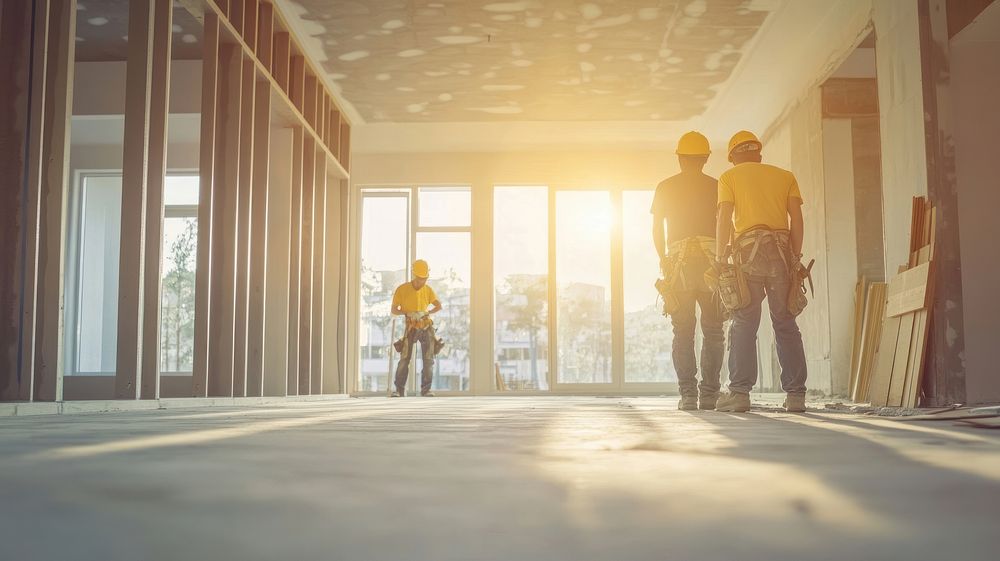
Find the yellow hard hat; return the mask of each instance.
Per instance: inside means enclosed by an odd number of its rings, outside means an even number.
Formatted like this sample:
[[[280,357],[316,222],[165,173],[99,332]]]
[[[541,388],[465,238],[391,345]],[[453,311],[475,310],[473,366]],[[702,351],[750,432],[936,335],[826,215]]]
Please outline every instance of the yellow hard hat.
[[[684,134],[678,142],[677,148],[675,153],[679,155],[706,156],[711,153],[708,139],[700,133],[695,131],[691,131]]]
[[[429,277],[429,266],[426,261],[421,259],[414,262],[412,267],[414,276],[419,278],[423,278],[425,279]]]
[[[755,150],[759,150],[763,147],[757,136],[753,133],[745,130],[741,130],[732,136],[729,142],[728,149],[729,160],[732,161],[732,153],[739,146],[751,143],[757,144]]]

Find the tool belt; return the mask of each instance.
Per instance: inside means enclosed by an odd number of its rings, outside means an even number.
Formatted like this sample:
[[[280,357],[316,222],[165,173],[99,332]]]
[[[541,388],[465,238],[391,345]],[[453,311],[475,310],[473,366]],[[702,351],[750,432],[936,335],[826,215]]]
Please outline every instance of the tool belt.
[[[700,252],[711,262],[714,258],[714,239],[706,236],[693,236],[670,244],[668,248],[668,253],[661,265],[662,278],[657,279],[654,285],[663,300],[663,315],[668,316],[677,312],[680,306],[680,302],[677,296],[678,292],[694,290],[699,288],[688,282],[684,270],[690,258]]]
[[[432,343],[432,356],[437,356],[443,349],[445,345],[444,340],[436,336],[436,332],[431,321],[427,317],[425,327],[417,327],[418,323],[412,323],[407,319],[407,326],[405,331],[403,337],[393,343],[395,350],[400,353],[401,358],[409,358],[408,354],[413,349],[408,343],[409,338],[416,330],[429,330]]]
[[[803,312],[808,303],[806,284],[808,280],[809,291],[813,294],[813,284],[810,272],[816,260],[811,260],[808,266],[804,266],[792,256],[790,234],[789,230],[775,230],[762,226],[757,226],[741,234],[735,240],[736,247],[734,253],[740,256],[747,247],[751,248],[746,264],[751,268],[760,248],[763,243],[774,243],[783,262],[785,270],[790,282],[789,292],[787,296],[787,309],[793,316],[797,316]]]

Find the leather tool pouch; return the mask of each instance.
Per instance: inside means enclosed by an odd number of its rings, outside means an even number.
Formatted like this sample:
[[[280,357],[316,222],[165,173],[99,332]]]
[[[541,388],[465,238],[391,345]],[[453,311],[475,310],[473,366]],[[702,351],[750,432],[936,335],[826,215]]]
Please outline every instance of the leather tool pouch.
[[[718,295],[724,307],[731,312],[744,308],[750,304],[751,296],[746,272],[738,253],[732,258],[733,262],[728,262],[721,263],[717,276]]]
[[[808,282],[810,293],[813,289],[813,285],[811,275],[811,270],[816,260],[811,260],[807,266],[802,266],[800,262],[792,267],[790,273],[791,279],[788,297],[788,311],[794,316],[800,315],[804,310],[808,303],[806,284]]]
[[[663,278],[657,279],[654,285],[663,300],[663,306],[662,311],[664,316],[668,316],[678,311],[680,306],[675,289],[680,274],[681,260],[675,255],[668,255],[662,266],[662,270]]]

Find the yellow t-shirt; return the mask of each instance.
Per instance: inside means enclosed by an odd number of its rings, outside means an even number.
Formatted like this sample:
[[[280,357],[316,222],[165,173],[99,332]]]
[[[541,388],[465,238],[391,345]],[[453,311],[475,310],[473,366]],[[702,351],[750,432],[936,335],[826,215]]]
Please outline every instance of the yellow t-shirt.
[[[773,229],[789,230],[788,211],[788,199],[802,199],[799,187],[793,174],[789,171],[767,164],[747,162],[731,168],[721,175],[718,185],[718,203],[729,202],[734,203],[734,222],[736,233],[740,234],[755,226],[763,225]]]
[[[401,306],[403,313],[421,312],[426,311],[431,304],[438,299],[432,288],[426,284],[418,290],[414,290],[411,281],[401,285],[395,290],[392,301],[392,309],[395,310],[397,306]]]

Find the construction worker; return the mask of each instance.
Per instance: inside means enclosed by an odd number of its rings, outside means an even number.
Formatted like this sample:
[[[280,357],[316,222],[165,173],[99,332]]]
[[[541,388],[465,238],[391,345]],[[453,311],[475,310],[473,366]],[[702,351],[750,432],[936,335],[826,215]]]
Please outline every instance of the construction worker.
[[[723,261],[731,257],[746,273],[747,289],[743,306],[733,311],[730,330],[729,383],[727,392],[720,396],[717,406],[718,411],[744,412],[750,409],[749,393],[759,377],[756,344],[763,299],[767,296],[781,370],[781,386],[786,393],[785,410],[792,412],[804,412],[807,370],[801,335],[795,317],[798,311],[789,311],[790,297],[798,289],[803,233],[802,197],[795,177],[791,172],[771,165],[761,163],[762,144],[752,132],[740,131],[731,138],[728,148],[729,160],[734,165],[721,176],[718,185],[717,253]]]
[[[409,371],[409,367],[415,344],[419,342],[422,362],[421,385],[421,395],[425,397],[434,397],[431,391],[434,357],[439,349],[440,342],[436,337],[430,316],[442,310],[442,306],[434,291],[427,283],[430,268],[425,260],[416,260],[412,265],[413,276],[412,280],[397,287],[394,293],[391,306],[392,315],[405,315],[405,333],[399,349],[401,356],[396,370],[394,382],[395,388],[392,397],[404,397]]]
[[[651,210],[653,217],[653,239],[664,280],[656,283],[664,299],[664,313],[670,316],[674,333],[672,357],[677,373],[681,397],[678,408],[684,410],[704,409],[711,410],[715,408],[720,386],[719,377],[724,354],[723,315],[703,277],[715,257],[716,203],[718,180],[702,172],[710,153],[709,141],[702,134],[693,131],[681,136],[676,150],[681,172],[664,180],[657,186]],[[701,328],[704,339],[701,354],[701,383],[696,380],[697,369],[695,349],[696,307],[701,311]],[[664,220],[667,228],[666,240],[664,234]]]

